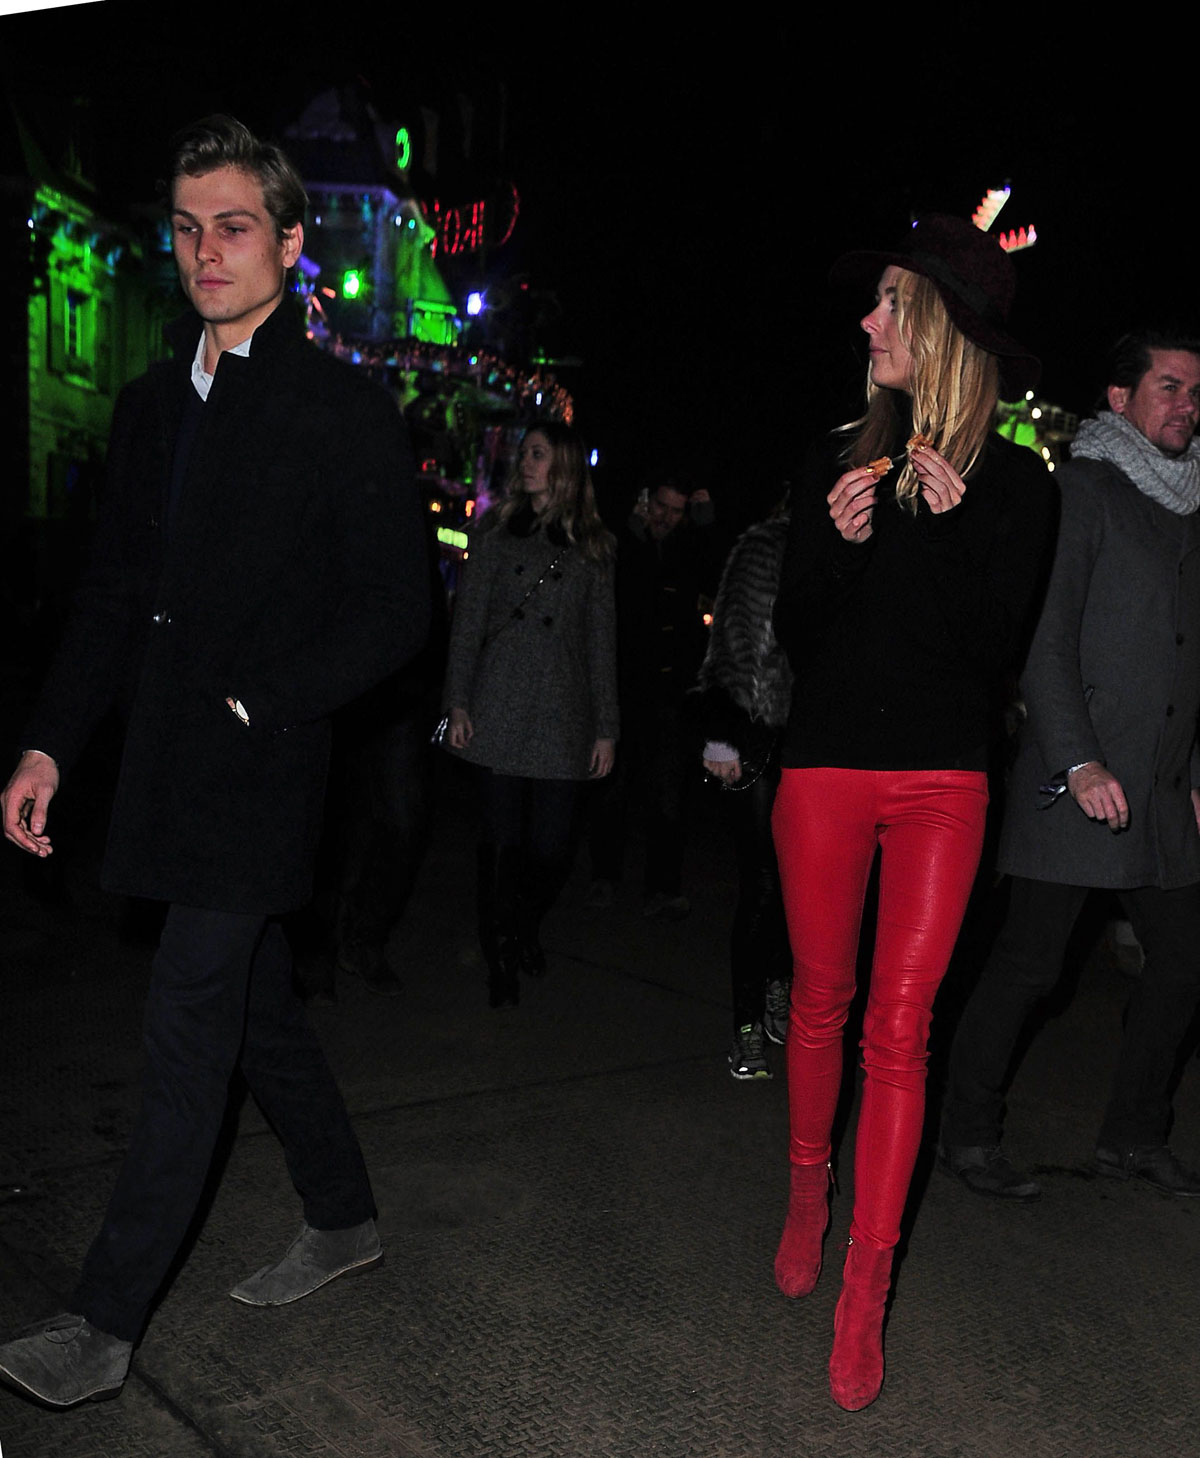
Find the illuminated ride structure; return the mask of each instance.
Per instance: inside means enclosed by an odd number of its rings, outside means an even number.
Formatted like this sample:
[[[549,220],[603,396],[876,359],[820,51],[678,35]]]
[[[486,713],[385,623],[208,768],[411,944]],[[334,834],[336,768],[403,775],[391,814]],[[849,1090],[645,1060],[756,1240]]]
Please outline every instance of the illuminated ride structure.
[[[409,425],[425,500],[436,517],[444,564],[450,577],[466,545],[465,524],[502,489],[522,430],[535,418],[572,419],[570,394],[545,370],[514,365],[489,345],[488,259],[510,241],[521,205],[516,186],[503,178],[467,204],[448,203],[435,191],[437,124],[423,111],[418,129],[384,123],[354,87],[317,96],[282,139],[306,181],[310,199],[308,227],[295,285],[304,300],[311,337],[328,350],[371,372],[394,393]]]

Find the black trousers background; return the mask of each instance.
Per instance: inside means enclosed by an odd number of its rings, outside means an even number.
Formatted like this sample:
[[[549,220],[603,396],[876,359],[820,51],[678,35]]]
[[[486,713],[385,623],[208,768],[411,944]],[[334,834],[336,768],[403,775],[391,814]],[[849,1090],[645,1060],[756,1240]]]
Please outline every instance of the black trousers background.
[[[344,1229],[375,1217],[376,1211],[363,1159],[337,1086],[292,985],[291,956],[278,921],[259,916],[171,906],[154,961],[144,1020],[145,1066],[142,1101],[127,1154],[100,1231],[86,1257],[71,1307],[100,1329],[125,1340],[136,1340],[196,1212],[225,1112],[232,1073],[239,1066],[252,1093],[282,1143],[289,1172],[303,1203],[305,1221],[317,1229]]]
[[[960,1021],[951,1054],[942,1137],[949,1144],[984,1147],[999,1143],[1005,1090],[1011,1060],[1022,1029],[1037,1003],[1052,991],[1061,976],[1067,942],[1090,888],[1013,877],[1008,916]],[[1116,1072],[1097,1142],[1108,1149],[1160,1145],[1166,1141],[1170,1119],[1168,1091],[1176,1056],[1200,997],[1200,884],[1167,891],[1151,887],[1117,892],[1145,954],[1145,967],[1130,994]]]
[[[646,896],[659,892],[672,897],[680,895],[686,838],[689,784],[700,783],[699,742],[688,724],[683,699],[669,695],[637,705],[622,702],[622,730],[615,771],[593,796],[590,842],[592,879],[619,883],[622,877],[631,806],[645,820],[646,854],[643,885]]]
[[[766,985],[773,980],[791,980],[792,962],[770,816],[779,780],[779,767],[771,766],[748,789],[723,792],[733,824],[738,868],[738,898],[731,935],[731,977],[734,1027],[762,1020]]]

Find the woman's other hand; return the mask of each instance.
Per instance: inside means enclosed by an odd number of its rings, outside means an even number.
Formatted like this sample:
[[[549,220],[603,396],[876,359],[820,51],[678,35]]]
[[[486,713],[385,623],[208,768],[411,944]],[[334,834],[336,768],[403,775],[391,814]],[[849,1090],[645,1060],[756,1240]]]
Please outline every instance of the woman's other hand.
[[[953,509],[962,501],[966,489],[965,484],[955,469],[932,446],[923,446],[911,452],[909,458],[920,483],[921,494],[932,514],[941,514]]]
[[[735,784],[740,780],[742,773],[740,758],[729,760],[712,760],[704,757],[703,762],[705,770],[725,784]]]
[[[615,759],[615,740],[610,738],[599,738],[594,742],[589,769],[589,775],[593,778],[601,778],[607,776],[612,770]]]
[[[877,476],[869,467],[856,467],[842,475],[827,498],[833,523],[844,540],[856,544],[864,543],[872,534],[871,522],[876,498]]]
[[[470,743],[473,736],[473,727],[467,712],[460,708],[454,708],[449,711],[447,738],[449,746],[454,749],[465,749]]]

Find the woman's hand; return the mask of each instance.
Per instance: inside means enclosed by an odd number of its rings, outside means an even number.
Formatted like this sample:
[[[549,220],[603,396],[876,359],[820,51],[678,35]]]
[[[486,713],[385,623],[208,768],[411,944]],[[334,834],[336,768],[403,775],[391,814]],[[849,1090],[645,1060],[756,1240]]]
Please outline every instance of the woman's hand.
[[[909,458],[920,483],[921,494],[932,514],[941,514],[954,508],[961,502],[966,490],[965,484],[955,469],[931,446],[922,446],[910,452]]]
[[[449,746],[454,749],[465,749],[470,743],[473,736],[473,727],[467,712],[460,708],[452,708],[449,712],[447,738]]]
[[[703,763],[705,770],[725,784],[735,784],[740,780],[742,773],[740,758],[719,761],[704,758]]]
[[[615,759],[615,740],[611,738],[599,738],[594,742],[589,769],[589,775],[593,778],[601,778],[607,776],[612,770]]]
[[[844,540],[856,544],[864,543],[872,534],[871,522],[876,497],[877,477],[869,467],[856,467],[842,475],[827,498],[833,523]]]

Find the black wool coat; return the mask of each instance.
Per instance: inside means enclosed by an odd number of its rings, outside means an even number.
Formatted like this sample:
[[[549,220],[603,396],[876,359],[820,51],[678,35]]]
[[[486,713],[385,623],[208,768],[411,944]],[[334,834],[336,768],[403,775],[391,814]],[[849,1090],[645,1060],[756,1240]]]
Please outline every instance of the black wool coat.
[[[332,713],[411,658],[422,647],[429,619],[429,570],[407,434],[397,406],[380,386],[307,342],[300,318],[286,301],[255,331],[249,357],[223,353],[165,529],[175,442],[192,387],[190,369],[202,325],[192,314],[169,331],[176,355],[124,389],[113,420],[104,499],[93,554],[62,644],[23,742],[52,755],[66,769],[114,698],[122,702],[128,725],[103,874],[107,889],[212,909],[271,914],[294,908],[307,899],[325,792]],[[251,718],[248,728],[225,705],[227,695],[242,701]]]

